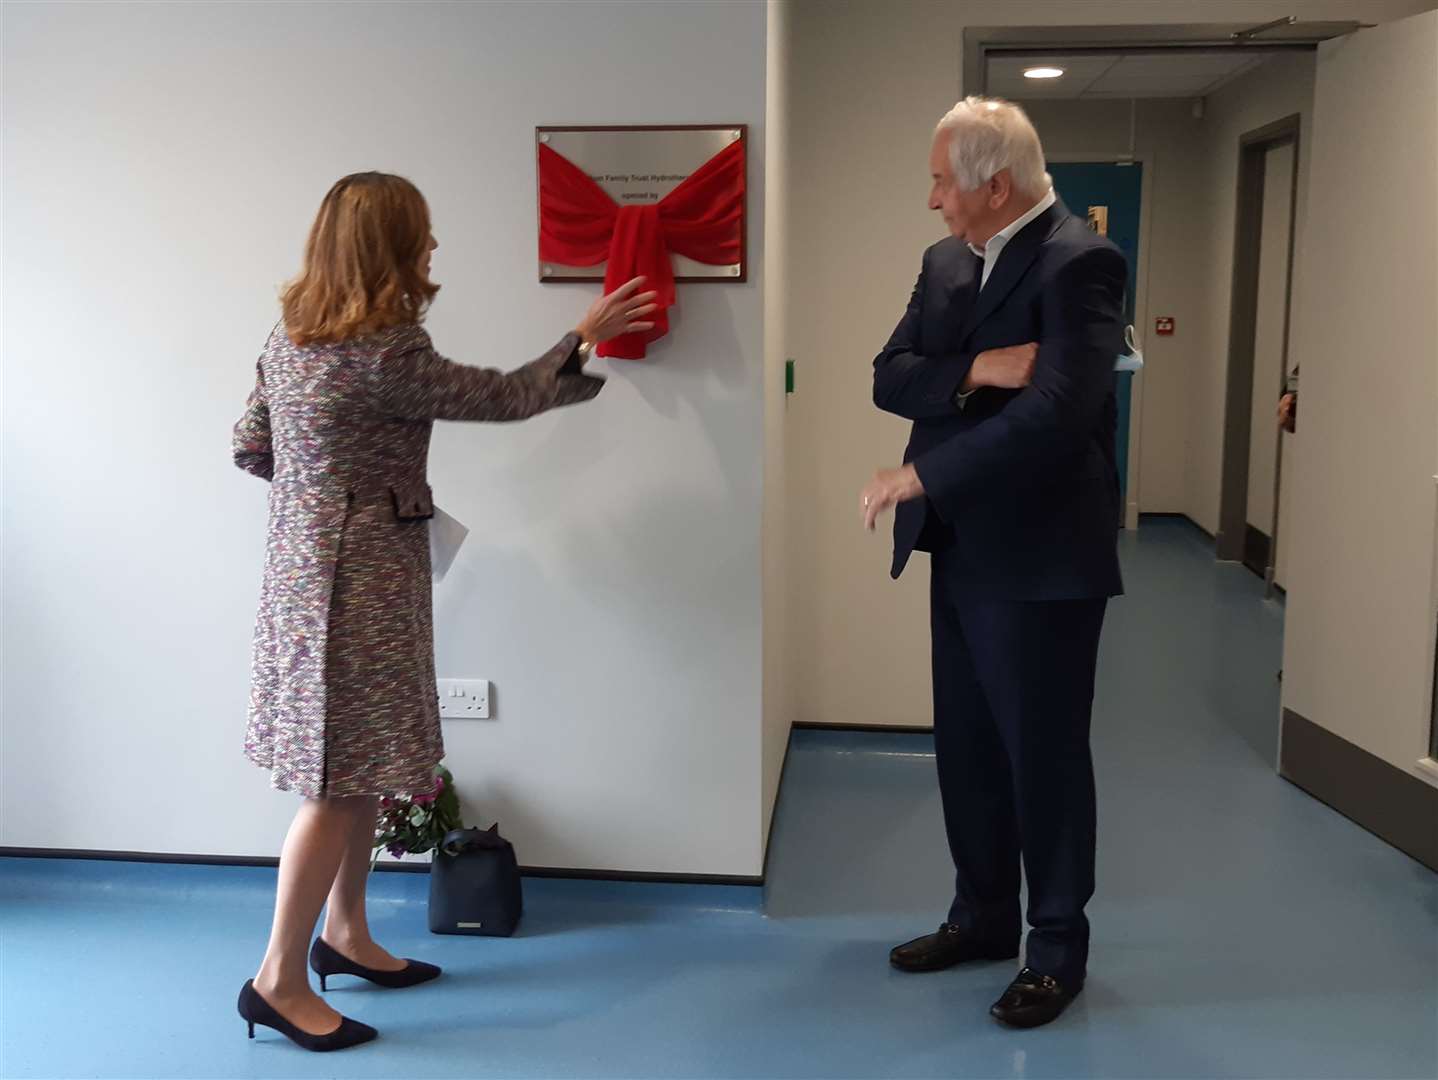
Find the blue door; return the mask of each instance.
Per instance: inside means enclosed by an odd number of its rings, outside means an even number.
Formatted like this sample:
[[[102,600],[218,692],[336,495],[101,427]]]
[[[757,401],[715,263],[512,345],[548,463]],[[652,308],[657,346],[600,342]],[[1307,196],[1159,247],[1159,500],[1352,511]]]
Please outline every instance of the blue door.
[[[1081,218],[1106,218],[1107,237],[1125,254],[1129,269],[1125,308],[1125,323],[1133,323],[1138,263],[1142,178],[1142,167],[1140,163],[1085,162],[1081,163],[1050,163],[1048,167],[1053,179],[1056,193],[1072,213]],[[1117,395],[1118,402],[1117,455],[1122,507],[1126,506],[1132,373],[1119,373]],[[1089,208],[1103,208],[1103,214],[1091,214]]]

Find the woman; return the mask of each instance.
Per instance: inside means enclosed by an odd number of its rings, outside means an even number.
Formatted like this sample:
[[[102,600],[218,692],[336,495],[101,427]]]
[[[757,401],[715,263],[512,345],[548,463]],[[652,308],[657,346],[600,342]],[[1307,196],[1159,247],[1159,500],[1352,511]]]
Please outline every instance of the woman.
[[[366,920],[365,889],[380,796],[431,790],[435,767],[443,755],[433,654],[427,520],[434,513],[425,465],[433,420],[517,420],[596,396],[603,382],[581,371],[595,342],[648,328],[654,292],[639,293],[640,278],[595,301],[577,327],[540,358],[510,374],[460,365],[437,354],[420,323],[438,287],[428,279],[433,240],[426,200],[400,176],[364,172],[343,178],[327,193],[309,236],[302,273],[283,293],[283,316],[259,358],[256,384],[234,433],[233,452],[238,466],[271,481],[267,553],[256,631],[246,754],[272,773],[272,786],[305,796],[283,846],[272,936],[260,970],[242,989],[238,1008],[253,1038],[255,1024],[270,1026],[309,1050],[333,1050],[374,1039],[376,1030],[341,1016],[310,989],[305,960],[322,976],[349,973],[390,989],[414,985],[440,975],[435,966],[393,957],[372,939]],[[327,899],[325,927],[310,949],[310,937]]]

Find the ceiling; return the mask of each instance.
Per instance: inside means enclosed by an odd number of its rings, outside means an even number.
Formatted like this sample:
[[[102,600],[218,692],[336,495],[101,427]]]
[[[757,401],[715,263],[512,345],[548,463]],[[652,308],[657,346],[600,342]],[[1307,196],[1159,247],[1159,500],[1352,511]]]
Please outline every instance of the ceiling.
[[[988,56],[987,94],[1012,100],[1057,99],[1107,100],[1141,98],[1201,98],[1245,74],[1271,58],[1275,54],[1230,48],[1218,50],[1172,49],[1161,52],[1107,53],[1086,51],[1072,54],[1031,52]],[[1056,79],[1036,80],[1023,77],[1023,70],[1041,65],[1062,68],[1066,74]]]

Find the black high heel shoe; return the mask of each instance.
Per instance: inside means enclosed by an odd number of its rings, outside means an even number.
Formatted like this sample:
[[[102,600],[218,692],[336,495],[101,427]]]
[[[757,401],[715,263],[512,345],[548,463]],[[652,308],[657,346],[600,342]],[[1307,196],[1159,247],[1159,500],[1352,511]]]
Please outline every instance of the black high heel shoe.
[[[327,944],[321,936],[314,941],[310,954],[310,966],[320,978],[322,990],[327,991],[327,977],[336,974],[346,974],[358,976],[384,988],[405,988],[433,980],[441,974],[442,969],[438,966],[407,958],[405,967],[394,972],[369,968],[352,961]]]
[[[254,1040],[256,1024],[276,1030],[304,1049],[317,1052],[325,1052],[343,1049],[371,1041],[379,1035],[375,1028],[343,1016],[337,1030],[326,1034],[316,1035],[305,1032],[286,1019],[265,1000],[254,987],[253,980],[247,980],[240,993],[237,1005],[239,1014],[248,1024],[249,1038]]]

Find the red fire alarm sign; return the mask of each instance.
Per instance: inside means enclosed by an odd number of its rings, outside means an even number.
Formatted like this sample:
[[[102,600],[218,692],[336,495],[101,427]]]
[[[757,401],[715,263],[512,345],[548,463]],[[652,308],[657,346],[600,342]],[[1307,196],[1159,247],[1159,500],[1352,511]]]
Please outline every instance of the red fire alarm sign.
[[[1175,330],[1175,321],[1173,317],[1157,317],[1155,324],[1155,331],[1158,336],[1170,336],[1174,334]]]

